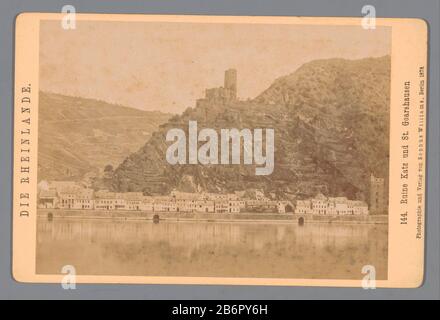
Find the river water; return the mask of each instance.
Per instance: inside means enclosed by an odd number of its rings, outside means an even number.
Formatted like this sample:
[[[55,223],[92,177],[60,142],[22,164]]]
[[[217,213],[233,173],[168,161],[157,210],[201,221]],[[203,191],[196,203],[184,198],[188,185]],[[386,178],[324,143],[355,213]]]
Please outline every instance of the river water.
[[[231,222],[171,222],[161,221],[156,224],[150,221],[81,220],[57,219],[50,221],[40,217],[37,228],[37,274],[59,274],[64,265],[73,265],[76,269],[77,274],[88,275],[188,276],[239,277],[341,279],[362,279],[361,269],[365,265],[373,265],[376,269],[377,279],[387,279],[387,225],[347,224],[306,224],[302,226],[293,223]]]

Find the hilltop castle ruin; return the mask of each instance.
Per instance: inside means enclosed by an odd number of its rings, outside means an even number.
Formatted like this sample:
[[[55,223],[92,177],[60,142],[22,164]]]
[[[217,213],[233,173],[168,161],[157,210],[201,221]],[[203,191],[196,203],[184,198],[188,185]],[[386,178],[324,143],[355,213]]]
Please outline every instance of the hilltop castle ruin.
[[[210,88],[205,90],[205,97],[197,100],[197,106],[212,102],[219,103],[225,103],[237,100],[237,71],[234,69],[229,69],[225,71],[224,83],[224,87],[220,87]]]

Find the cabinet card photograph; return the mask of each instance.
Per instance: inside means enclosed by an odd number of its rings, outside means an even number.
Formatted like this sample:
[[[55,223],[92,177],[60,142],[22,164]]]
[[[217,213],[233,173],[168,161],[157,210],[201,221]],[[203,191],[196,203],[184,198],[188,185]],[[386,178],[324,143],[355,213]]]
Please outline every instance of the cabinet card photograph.
[[[367,22],[360,18],[257,17],[21,13],[16,19],[13,229],[13,271],[16,281],[62,283],[67,278],[78,283],[175,284],[377,287],[418,287],[423,283],[424,235],[426,74],[427,68],[427,26],[423,20],[380,18]]]

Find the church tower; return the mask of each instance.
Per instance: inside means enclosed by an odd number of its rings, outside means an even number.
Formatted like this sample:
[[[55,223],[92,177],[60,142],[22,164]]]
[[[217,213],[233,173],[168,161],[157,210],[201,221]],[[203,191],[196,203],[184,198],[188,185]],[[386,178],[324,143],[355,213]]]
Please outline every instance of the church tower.
[[[384,178],[380,178],[376,177],[371,173],[370,180],[370,212],[374,214],[385,214],[387,210],[386,206],[387,206],[385,199],[386,199],[385,194],[385,183]]]

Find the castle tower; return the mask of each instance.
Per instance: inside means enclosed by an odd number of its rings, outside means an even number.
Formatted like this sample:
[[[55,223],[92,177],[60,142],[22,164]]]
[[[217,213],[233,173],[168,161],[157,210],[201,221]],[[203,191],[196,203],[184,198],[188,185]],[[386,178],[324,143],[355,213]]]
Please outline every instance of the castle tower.
[[[384,178],[380,178],[376,177],[372,174],[371,173],[370,180],[370,211],[373,213],[378,214],[382,214],[386,213],[385,188],[385,183]]]
[[[232,100],[237,98],[237,71],[234,69],[229,69],[225,71],[224,88],[229,90],[231,95]]]

